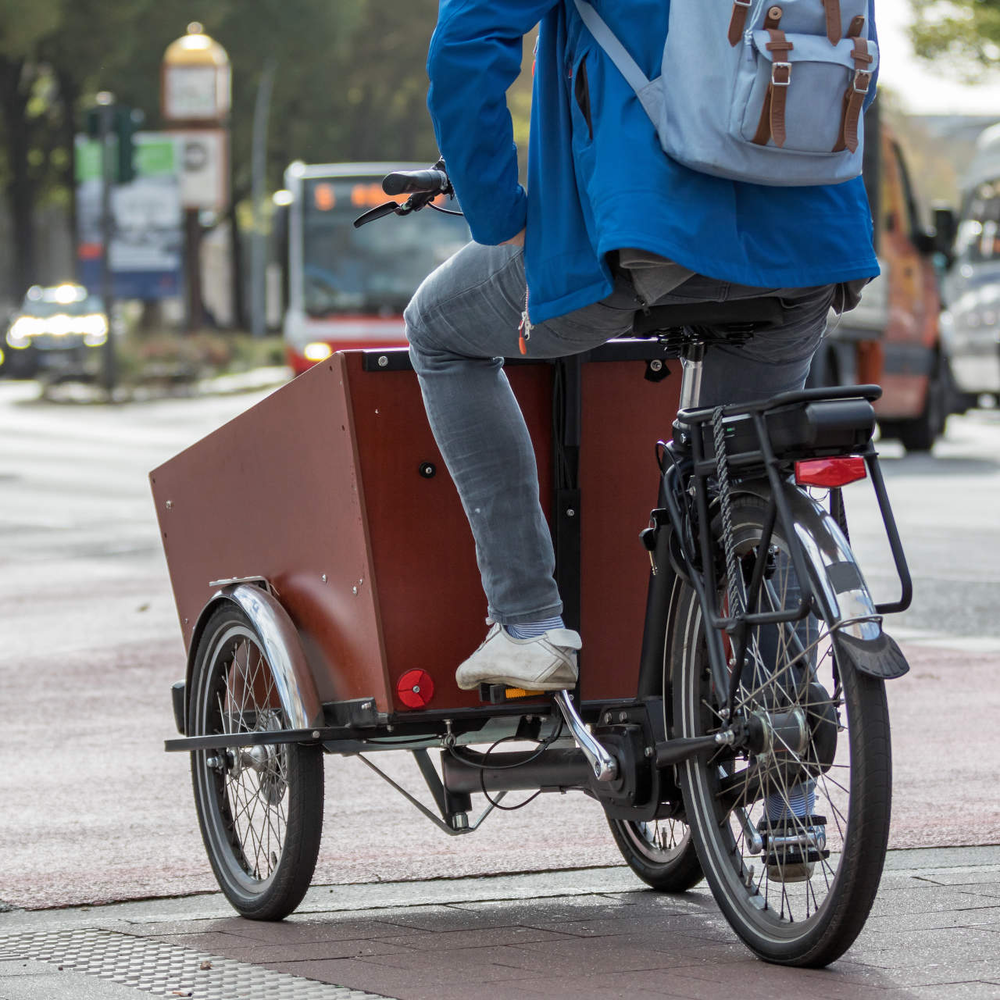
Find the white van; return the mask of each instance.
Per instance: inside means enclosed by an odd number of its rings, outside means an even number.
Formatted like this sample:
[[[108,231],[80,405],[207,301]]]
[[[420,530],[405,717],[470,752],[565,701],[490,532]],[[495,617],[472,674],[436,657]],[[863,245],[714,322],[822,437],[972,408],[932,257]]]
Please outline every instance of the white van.
[[[974,156],[962,181],[962,205],[951,265],[943,281],[942,290],[945,309],[941,318],[941,334],[956,389],[962,394],[1000,396],[1000,123],[986,129],[978,138]]]

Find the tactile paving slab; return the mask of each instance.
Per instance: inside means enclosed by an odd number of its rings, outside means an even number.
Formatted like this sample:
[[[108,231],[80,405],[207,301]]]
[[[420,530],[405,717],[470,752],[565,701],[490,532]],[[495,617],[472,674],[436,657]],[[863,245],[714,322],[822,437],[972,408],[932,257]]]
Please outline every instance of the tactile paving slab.
[[[190,997],[194,1000],[387,1000],[380,995],[323,983],[215,956],[182,946],[100,928],[0,936],[0,960],[28,959],[56,964],[64,968],[135,988],[158,996]]]

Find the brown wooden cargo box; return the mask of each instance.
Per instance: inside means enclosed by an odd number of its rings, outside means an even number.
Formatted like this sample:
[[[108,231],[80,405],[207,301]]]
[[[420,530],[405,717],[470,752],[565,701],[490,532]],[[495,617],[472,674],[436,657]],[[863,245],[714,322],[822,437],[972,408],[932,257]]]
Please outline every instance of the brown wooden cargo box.
[[[153,471],[150,478],[186,648],[200,611],[215,591],[212,580],[266,577],[297,627],[323,702],[373,697],[380,712],[407,712],[394,693],[399,676],[412,669],[426,670],[435,686],[427,711],[476,706],[477,693],[460,691],[454,683],[454,668],[483,639],[486,609],[468,525],[425,418],[415,374],[394,363],[381,370],[373,351],[335,354]],[[668,437],[677,406],[679,371],[656,383],[644,379],[644,360],[590,361],[582,365],[582,443],[580,454],[582,697],[592,701],[635,691],[649,563],[638,537],[656,500],[655,441]],[[552,364],[515,364],[506,368],[536,445],[544,503],[551,494]]]

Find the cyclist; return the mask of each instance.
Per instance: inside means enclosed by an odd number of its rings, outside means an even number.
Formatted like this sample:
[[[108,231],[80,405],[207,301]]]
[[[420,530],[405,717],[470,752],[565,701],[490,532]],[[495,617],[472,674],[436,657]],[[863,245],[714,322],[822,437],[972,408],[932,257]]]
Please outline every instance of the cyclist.
[[[488,610],[486,639],[457,670],[457,682],[465,690],[487,681],[543,691],[573,686],[581,637],[562,622],[552,543],[541,507],[534,454],[523,418],[503,372],[503,356],[549,358],[583,352],[631,331],[635,311],[650,305],[776,296],[785,304],[781,326],[764,330],[743,347],[715,346],[705,360],[701,405],[746,401],[802,387],[832,306],[839,312],[857,305],[861,286],[877,273],[870,210],[861,178],[825,186],[775,187],[732,181],[689,169],[665,155],[634,92],[589,34],[572,0],[441,0],[438,22],[430,45],[428,103],[437,139],[475,240],[426,278],[404,314],[411,352],[432,429],[471,524]],[[670,5],[661,0],[594,1],[604,19],[649,77],[657,75]],[[505,93],[520,71],[523,36],[539,23],[526,190],[521,185]]]

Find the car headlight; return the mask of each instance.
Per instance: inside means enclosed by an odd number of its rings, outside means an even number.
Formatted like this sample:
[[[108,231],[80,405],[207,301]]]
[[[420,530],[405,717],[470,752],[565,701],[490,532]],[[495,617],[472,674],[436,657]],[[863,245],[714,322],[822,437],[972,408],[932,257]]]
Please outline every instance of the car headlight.
[[[59,337],[67,336],[74,332],[74,323],[73,318],[65,314],[56,314],[49,319],[46,325],[46,332],[54,336]]]
[[[13,348],[20,349],[28,347],[32,337],[41,332],[43,324],[35,317],[25,316],[19,316],[11,326],[6,336],[7,344]]]
[[[303,352],[304,357],[308,360],[313,362],[317,362],[327,359],[333,352],[329,344],[322,342],[312,342],[307,344]]]
[[[106,342],[107,338],[108,328],[106,317],[99,313],[84,315],[78,322],[78,329],[84,333],[85,344],[89,346],[99,346]]]

